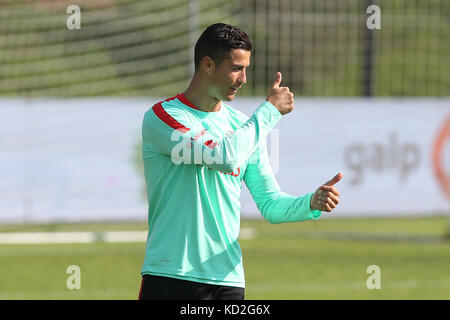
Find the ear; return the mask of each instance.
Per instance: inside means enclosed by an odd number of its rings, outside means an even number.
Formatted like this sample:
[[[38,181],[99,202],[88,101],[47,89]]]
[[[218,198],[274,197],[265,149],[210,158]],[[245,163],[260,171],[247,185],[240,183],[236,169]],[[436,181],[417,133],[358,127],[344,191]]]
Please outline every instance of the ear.
[[[209,74],[215,71],[216,65],[213,59],[208,56],[206,56],[202,58],[201,65],[201,69],[207,73]]]

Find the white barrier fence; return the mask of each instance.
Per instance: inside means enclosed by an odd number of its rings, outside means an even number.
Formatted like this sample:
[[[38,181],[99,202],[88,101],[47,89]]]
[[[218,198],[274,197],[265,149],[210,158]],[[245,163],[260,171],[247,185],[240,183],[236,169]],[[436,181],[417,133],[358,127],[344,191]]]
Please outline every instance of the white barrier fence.
[[[296,196],[310,192],[339,172],[344,172],[344,177],[337,186],[341,193],[341,202],[333,216],[343,216],[436,215],[450,213],[450,99],[304,99],[296,98],[296,109],[291,114],[284,116],[268,138],[272,166],[282,190]],[[147,207],[143,192],[143,177],[134,160],[141,133],[143,113],[155,103],[158,99],[70,99],[66,100],[44,99],[0,99],[0,222],[96,221],[101,220],[146,220]],[[249,115],[264,98],[241,98],[229,104]],[[244,216],[254,216],[259,214],[245,186],[242,197],[242,212]]]

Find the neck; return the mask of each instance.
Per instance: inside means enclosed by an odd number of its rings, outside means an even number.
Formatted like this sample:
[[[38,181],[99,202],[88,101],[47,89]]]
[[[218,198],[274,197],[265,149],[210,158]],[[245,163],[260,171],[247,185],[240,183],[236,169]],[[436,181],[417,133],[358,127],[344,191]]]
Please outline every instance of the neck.
[[[216,112],[220,110],[221,105],[221,101],[216,98],[212,97],[208,94],[208,87],[204,81],[196,74],[195,74],[184,94],[188,100],[194,104],[199,110],[206,112]]]

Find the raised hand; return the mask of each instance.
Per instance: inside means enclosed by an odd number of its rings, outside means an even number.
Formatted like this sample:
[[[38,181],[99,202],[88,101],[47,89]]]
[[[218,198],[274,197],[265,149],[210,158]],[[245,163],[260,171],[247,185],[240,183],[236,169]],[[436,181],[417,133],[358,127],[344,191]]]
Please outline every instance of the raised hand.
[[[319,187],[315,192],[311,198],[310,207],[314,210],[318,210],[323,211],[330,212],[336,207],[339,202],[340,192],[333,186],[342,179],[344,173],[339,173],[328,181]]]
[[[278,72],[275,80],[271,86],[268,93],[266,100],[273,104],[279,111],[283,115],[284,115],[290,112],[294,109],[294,94],[290,92],[289,87],[280,87],[281,82],[282,80],[282,76],[280,72]]]

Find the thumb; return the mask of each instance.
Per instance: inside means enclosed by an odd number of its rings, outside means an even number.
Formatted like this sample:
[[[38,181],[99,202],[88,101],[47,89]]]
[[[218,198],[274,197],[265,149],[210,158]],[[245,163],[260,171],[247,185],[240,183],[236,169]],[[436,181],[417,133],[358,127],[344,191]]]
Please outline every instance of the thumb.
[[[279,87],[282,80],[282,76],[280,72],[277,72],[276,78],[272,85],[272,88],[277,88]]]
[[[343,173],[339,172],[341,173],[339,173],[332,178],[331,180],[327,181],[324,185],[328,186],[332,186],[334,185],[342,179],[343,175]]]

